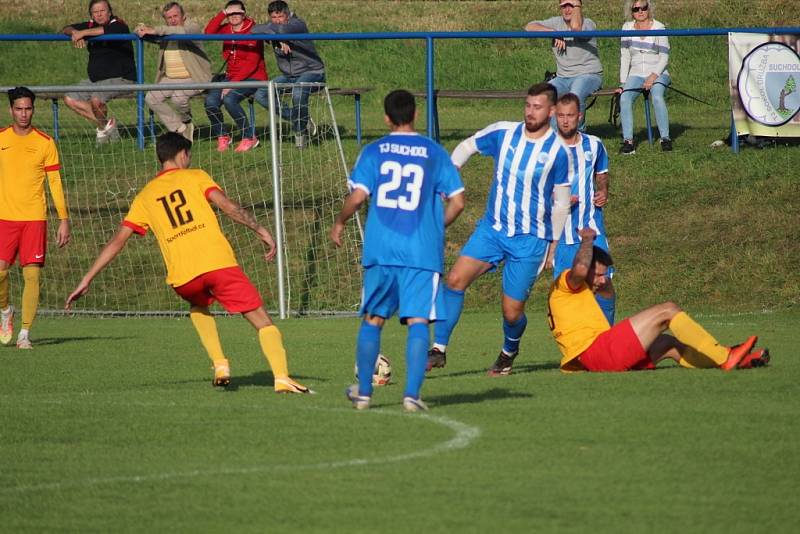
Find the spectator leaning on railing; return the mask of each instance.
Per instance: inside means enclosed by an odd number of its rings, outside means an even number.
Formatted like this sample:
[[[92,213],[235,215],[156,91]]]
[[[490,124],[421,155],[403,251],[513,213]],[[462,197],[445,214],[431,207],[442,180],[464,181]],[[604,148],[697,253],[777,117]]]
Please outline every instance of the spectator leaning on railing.
[[[62,32],[71,37],[73,43],[76,48],[87,48],[89,53],[88,70],[89,79],[81,81],[79,85],[94,86],[97,90],[90,92],[73,92],[64,94],[64,101],[68,107],[97,126],[96,140],[98,144],[119,139],[115,118],[107,116],[106,102],[126,92],[102,90],[102,86],[132,83],[136,81],[136,71],[132,44],[128,41],[86,41],[86,38],[110,34],[129,34],[130,30],[123,20],[114,16],[110,3],[106,0],[90,0],[88,9],[90,17],[90,21],[76,23],[63,27]]]
[[[325,83],[325,66],[312,40],[272,41],[273,49],[278,67],[283,74],[272,80],[278,84]],[[295,143],[298,148],[306,147],[307,136],[315,135],[316,126],[309,116],[308,103],[312,88],[296,85],[291,88],[291,106],[281,107],[281,117],[292,124],[295,135]],[[267,24],[256,25],[253,29],[253,33],[286,34],[297,34],[310,33],[305,21],[289,10],[288,4],[282,0],[276,0],[269,3],[267,10],[271,21]]]
[[[194,83],[208,83],[211,79],[211,70],[210,61],[204,50],[201,41],[167,41],[161,40],[155,83],[163,84]],[[151,110],[155,112],[169,131],[179,133],[191,141],[193,136],[194,127],[191,114],[190,98],[200,94],[203,90],[171,89],[162,91],[149,91],[146,96],[146,101]],[[151,27],[143,24],[137,25],[136,32],[139,37],[181,34],[199,34],[203,32],[201,26],[187,17],[182,6],[177,2],[168,2],[162,11],[166,25]]]
[[[237,130],[242,131],[242,139],[236,148],[236,152],[244,152],[257,146],[259,142],[255,136],[251,136],[248,118],[240,103],[244,99],[256,93],[256,88],[241,88],[237,89],[213,89],[208,92],[205,102],[206,112],[211,124],[211,136],[217,138],[217,150],[221,152],[226,151],[232,141],[232,136],[224,131],[223,118],[220,105],[224,104],[225,108],[233,119]],[[226,72],[221,81],[266,81],[268,77],[263,55],[264,41],[224,41],[222,54],[225,61]],[[230,0],[220,12],[206,25],[205,34],[245,34],[252,33],[252,29],[255,24],[252,18],[247,17],[244,3],[240,0]],[[258,100],[264,107],[268,107],[268,100]]]

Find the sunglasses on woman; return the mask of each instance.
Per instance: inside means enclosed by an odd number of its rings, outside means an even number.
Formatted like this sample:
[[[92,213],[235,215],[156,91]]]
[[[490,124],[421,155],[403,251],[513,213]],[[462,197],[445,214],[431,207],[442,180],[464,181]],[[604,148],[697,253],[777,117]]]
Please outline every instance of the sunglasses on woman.
[[[646,12],[649,8],[649,5],[645,4],[647,5],[640,6],[636,6],[631,8],[632,13]]]

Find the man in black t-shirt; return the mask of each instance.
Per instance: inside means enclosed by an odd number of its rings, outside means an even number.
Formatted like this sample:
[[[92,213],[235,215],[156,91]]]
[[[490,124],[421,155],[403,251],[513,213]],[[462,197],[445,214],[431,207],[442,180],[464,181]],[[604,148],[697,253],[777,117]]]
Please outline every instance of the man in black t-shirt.
[[[91,86],[97,88],[90,92],[72,92],[64,95],[64,101],[69,108],[97,125],[97,144],[119,139],[115,119],[107,116],[107,102],[115,97],[120,96],[124,92],[103,90],[102,85],[116,85],[136,82],[136,72],[133,49],[131,41],[87,41],[86,38],[108,34],[129,34],[130,30],[124,21],[114,16],[109,0],[90,0],[89,7],[90,21],[77,23],[66,26],[62,29],[63,33],[70,36],[76,48],[87,48],[89,53],[88,70],[89,79],[80,81],[79,85]]]

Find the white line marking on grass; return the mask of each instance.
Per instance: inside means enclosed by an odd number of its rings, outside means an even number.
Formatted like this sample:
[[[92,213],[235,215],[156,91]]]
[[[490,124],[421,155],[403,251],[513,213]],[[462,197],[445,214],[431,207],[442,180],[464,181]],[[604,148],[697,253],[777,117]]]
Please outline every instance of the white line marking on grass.
[[[294,465],[257,465],[248,467],[207,469],[155,474],[89,478],[81,480],[24,485],[0,488],[1,494],[57,490],[120,483],[141,483],[167,481],[171,480],[224,475],[248,475],[273,471],[328,470],[377,464],[396,463],[435,455],[468,447],[481,433],[480,428],[463,423],[447,417],[427,414],[415,414],[397,413],[373,408],[368,414],[406,417],[410,420],[419,420],[428,421],[445,427],[453,431],[454,435],[448,440],[430,447],[402,454],[373,458],[356,458],[336,461]],[[128,403],[153,406],[157,403]],[[324,409],[324,411],[345,411],[342,409]],[[178,403],[167,403],[170,407],[175,407]],[[252,406],[263,410],[263,405]],[[354,414],[357,418],[365,414]],[[237,408],[244,407],[238,404]],[[318,408],[308,407],[313,410]]]

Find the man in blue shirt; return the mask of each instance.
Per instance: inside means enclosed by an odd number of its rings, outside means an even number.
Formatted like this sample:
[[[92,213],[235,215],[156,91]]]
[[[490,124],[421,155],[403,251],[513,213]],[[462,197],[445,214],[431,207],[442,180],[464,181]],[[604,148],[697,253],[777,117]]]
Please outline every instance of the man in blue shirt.
[[[464,208],[463,185],[459,174],[445,149],[433,141],[416,133],[414,127],[416,112],[414,97],[406,90],[395,90],[384,99],[385,121],[392,133],[364,147],[348,180],[351,190],[330,231],[331,240],[339,247],[345,224],[369,197],[370,202],[365,234],[362,261],[364,271],[361,313],[364,318],[358,333],[356,356],[359,384],[349,387],[346,394],[356,409],[368,409],[371,400],[373,371],[379,353],[381,330],[385,321],[397,312],[402,323],[408,325],[406,357],[407,377],[403,406],[408,412],[428,409],[419,396],[424,378],[429,340],[428,322],[442,319],[443,307],[439,278],[444,269],[444,230]]]
[[[504,263],[502,300],[504,340],[502,351],[488,372],[492,375],[509,375],[528,321],[523,310],[532,285],[543,268],[550,242],[558,239],[569,207],[570,175],[569,155],[559,137],[549,126],[556,98],[556,90],[550,84],[540,83],[529,88],[525,104],[524,122],[500,122],[492,124],[459,144],[452,154],[452,162],[459,168],[475,153],[493,157],[496,163],[485,214],[448,274],[444,291],[447,319],[435,325],[435,342],[429,353],[428,368],[446,366],[445,350],[462,311],[465,291],[478,277]]]
[[[561,238],[555,248],[554,267],[553,272],[555,281],[563,271],[572,268],[574,258],[580,246],[580,229],[590,227],[595,233],[594,245],[608,252],[609,248],[604,222],[603,209],[608,199],[608,153],[602,141],[595,136],[579,132],[578,126],[582,118],[579,99],[576,94],[568,93],[558,99],[555,114],[558,126],[558,133],[569,151],[573,168],[573,181],[571,189],[571,208]],[[611,265],[605,284],[594,293],[596,299],[610,325],[614,325],[615,307],[615,294],[611,278],[615,269]]]

